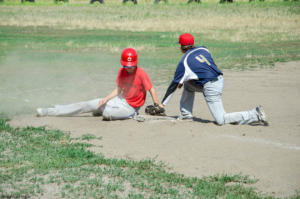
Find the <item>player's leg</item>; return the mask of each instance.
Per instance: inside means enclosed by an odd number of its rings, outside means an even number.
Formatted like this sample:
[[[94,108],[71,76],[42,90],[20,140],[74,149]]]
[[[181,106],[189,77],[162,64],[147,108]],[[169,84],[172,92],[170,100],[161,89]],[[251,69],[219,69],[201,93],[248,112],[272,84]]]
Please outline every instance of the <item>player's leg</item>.
[[[136,110],[127,103],[125,99],[120,96],[118,96],[110,100],[104,105],[103,110],[103,119],[106,120],[119,120],[133,118],[136,113]]]
[[[249,124],[254,122],[258,122],[259,120],[255,109],[253,109],[251,110],[239,112],[226,113],[224,116],[225,123],[242,124]]]
[[[181,98],[180,103],[180,110],[181,114],[179,118],[182,119],[192,119],[193,117],[193,109],[195,94],[195,88],[189,82],[185,82],[187,83],[184,83],[184,87]]]
[[[214,83],[208,82],[204,85],[203,94],[209,108],[209,109],[215,120],[219,125],[221,125],[225,124],[224,116],[226,113],[223,106],[222,99],[222,94],[224,86],[224,84],[223,80],[219,80],[215,82]]]
[[[37,111],[37,116],[70,116],[78,114],[85,113],[93,112],[98,110],[98,106],[100,99],[98,98],[99,99],[94,99],[92,100],[75,103],[71,104],[61,105],[55,105],[55,107],[53,108],[38,108]]]
[[[253,108],[253,110],[238,112],[226,113],[224,109],[222,101],[221,96],[214,96],[214,99],[211,95],[210,97],[206,97],[206,101],[208,105],[210,111],[214,118],[217,123],[217,124],[221,125],[229,123],[236,124],[247,124],[258,121],[257,115],[255,110]]]
[[[218,124],[221,125],[228,123],[247,124],[254,122],[259,121],[257,114],[257,112],[255,109],[247,111],[240,112],[226,113],[223,106],[222,99],[222,94],[224,86],[224,81],[222,76],[219,76],[219,80],[214,82],[209,82],[204,85],[204,89],[203,93],[211,113]]]

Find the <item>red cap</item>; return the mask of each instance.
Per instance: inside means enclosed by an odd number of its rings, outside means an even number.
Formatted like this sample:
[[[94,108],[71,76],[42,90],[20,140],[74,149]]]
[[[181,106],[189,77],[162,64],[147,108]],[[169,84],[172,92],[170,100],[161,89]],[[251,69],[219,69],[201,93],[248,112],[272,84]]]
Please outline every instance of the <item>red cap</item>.
[[[124,66],[137,66],[137,61],[138,63],[137,56],[138,58],[136,50],[132,48],[125,48],[122,53],[121,58],[121,64]]]
[[[183,45],[184,46],[190,45],[194,45],[194,38],[191,34],[187,33],[183,33],[185,34],[180,35],[179,40],[179,44]]]

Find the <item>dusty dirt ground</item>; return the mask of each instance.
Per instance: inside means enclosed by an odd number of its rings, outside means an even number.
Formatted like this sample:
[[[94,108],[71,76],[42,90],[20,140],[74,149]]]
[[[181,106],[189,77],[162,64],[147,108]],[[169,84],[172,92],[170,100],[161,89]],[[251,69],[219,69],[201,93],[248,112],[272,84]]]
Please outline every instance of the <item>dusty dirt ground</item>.
[[[156,118],[151,118],[142,123],[132,120],[107,122],[98,117],[93,117],[89,114],[73,117],[48,117],[38,118],[33,114],[14,117],[10,123],[15,126],[25,126],[29,125],[38,126],[45,125],[51,128],[57,128],[71,133],[74,138],[88,133],[103,136],[102,140],[93,140],[94,144],[103,146],[91,148],[96,152],[101,152],[107,157],[130,158],[137,160],[151,158],[165,162],[174,171],[182,173],[188,176],[206,176],[220,174],[242,174],[260,179],[254,186],[261,191],[279,197],[289,196],[295,193],[295,189],[300,191],[300,62],[277,63],[275,68],[249,71],[234,71],[224,70],[225,86],[223,97],[224,106],[227,112],[240,111],[254,108],[258,104],[263,105],[270,122],[270,127],[245,125],[241,126],[233,125],[217,126],[212,122],[212,118],[201,94],[196,95],[194,110],[195,121],[173,121]],[[166,108],[168,115],[175,116],[179,114],[179,99],[182,91],[178,90]],[[161,99],[167,86],[156,88]],[[152,103],[148,95],[147,104]],[[143,109],[140,114],[145,114]]]

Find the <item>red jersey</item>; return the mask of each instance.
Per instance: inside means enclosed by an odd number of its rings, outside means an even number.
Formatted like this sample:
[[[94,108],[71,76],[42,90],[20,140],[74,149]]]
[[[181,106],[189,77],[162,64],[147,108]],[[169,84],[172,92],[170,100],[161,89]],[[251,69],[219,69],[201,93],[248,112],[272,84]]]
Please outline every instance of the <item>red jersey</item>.
[[[136,69],[134,73],[130,74],[126,71],[126,69],[122,67],[119,71],[119,73],[116,82],[117,80],[117,86],[123,89],[122,95],[126,100],[128,104],[135,108],[140,107],[145,103],[146,97],[146,92],[152,88],[152,84],[147,74],[142,68],[138,67]]]

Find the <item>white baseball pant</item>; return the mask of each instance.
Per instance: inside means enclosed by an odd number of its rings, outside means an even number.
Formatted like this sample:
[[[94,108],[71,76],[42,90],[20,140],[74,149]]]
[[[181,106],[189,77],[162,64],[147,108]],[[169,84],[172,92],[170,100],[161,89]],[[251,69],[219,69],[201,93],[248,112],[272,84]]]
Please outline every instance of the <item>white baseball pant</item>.
[[[180,104],[180,109],[182,117],[192,117],[192,113],[193,107],[194,102],[195,92],[203,92],[204,97],[212,115],[217,123],[221,125],[228,123],[247,124],[254,122],[259,121],[256,110],[254,109],[246,111],[238,112],[226,113],[223,106],[222,99],[222,94],[224,87],[224,80],[222,75],[219,75],[217,81],[212,82],[208,82],[202,87],[198,85],[192,84],[192,82],[184,82],[184,88],[181,99]]]
[[[110,100],[104,105],[99,109],[98,107],[99,101],[100,103],[101,98],[71,104],[63,105],[57,105],[56,104],[54,108],[47,108],[47,115],[50,116],[71,116],[84,113],[88,113],[92,112],[100,114],[102,114],[103,118],[109,120],[119,120],[132,118],[136,114],[137,110],[130,106],[122,96],[117,96]]]

